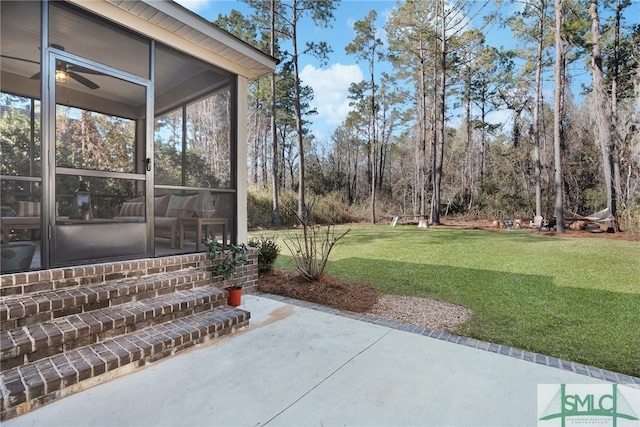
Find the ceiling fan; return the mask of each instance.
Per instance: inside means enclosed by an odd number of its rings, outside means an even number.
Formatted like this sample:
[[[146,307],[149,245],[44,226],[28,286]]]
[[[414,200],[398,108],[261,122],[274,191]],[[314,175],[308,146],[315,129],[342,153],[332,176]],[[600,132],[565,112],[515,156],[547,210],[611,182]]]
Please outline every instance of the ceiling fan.
[[[56,60],[56,81],[61,82],[66,82],[69,77],[75,80],[79,83],[91,89],[97,89],[101,87],[94,82],[78,73],[88,74],[101,75],[102,73],[77,65],[60,60]],[[1,57],[40,65],[39,62],[23,58],[6,55],[0,55]],[[52,43],[51,47],[64,51],[64,47]],[[40,79],[40,71],[29,78],[31,79]]]

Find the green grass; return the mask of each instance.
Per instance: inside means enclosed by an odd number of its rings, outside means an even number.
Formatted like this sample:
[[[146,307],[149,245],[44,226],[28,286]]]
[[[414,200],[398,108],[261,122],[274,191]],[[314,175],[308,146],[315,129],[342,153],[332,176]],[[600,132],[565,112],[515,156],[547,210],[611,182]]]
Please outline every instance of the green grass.
[[[442,228],[419,229],[414,226],[381,226],[356,226],[333,250],[326,273],[345,279],[370,283],[379,293],[427,297],[462,305],[473,311],[471,320],[457,328],[456,333],[640,377],[640,244],[635,242],[590,238],[556,238],[525,230],[496,232]],[[276,267],[292,269],[290,255],[284,246]]]

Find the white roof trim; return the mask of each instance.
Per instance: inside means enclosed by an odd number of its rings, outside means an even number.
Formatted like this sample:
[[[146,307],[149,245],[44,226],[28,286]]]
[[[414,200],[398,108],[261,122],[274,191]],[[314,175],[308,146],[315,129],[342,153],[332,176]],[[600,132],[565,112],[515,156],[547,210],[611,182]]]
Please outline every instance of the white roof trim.
[[[276,59],[264,53],[214,25],[203,18],[171,0],[112,0],[94,1],[68,0],[72,3],[126,26],[142,34],[202,59],[217,66],[252,80],[273,71],[277,63]],[[166,37],[159,38],[145,30],[150,24],[160,30]],[[135,21],[140,20],[139,25],[133,26],[130,17]],[[171,38],[178,38],[179,42],[171,43]],[[123,19],[123,11],[130,19]]]

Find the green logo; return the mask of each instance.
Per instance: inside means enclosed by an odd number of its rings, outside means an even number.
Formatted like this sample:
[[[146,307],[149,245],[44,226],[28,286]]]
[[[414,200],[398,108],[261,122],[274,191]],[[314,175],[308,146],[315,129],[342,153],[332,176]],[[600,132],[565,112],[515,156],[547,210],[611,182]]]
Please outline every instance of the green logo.
[[[559,389],[540,416],[539,421],[559,419],[562,427],[565,427],[567,419],[573,418],[576,423],[593,425],[593,423],[610,425],[617,427],[619,420],[639,421],[639,419],[631,405],[620,391],[617,384],[607,384],[597,385],[591,384],[571,385],[569,391],[566,384],[561,384]],[[598,420],[594,417],[606,417]],[[580,420],[574,417],[581,417]]]

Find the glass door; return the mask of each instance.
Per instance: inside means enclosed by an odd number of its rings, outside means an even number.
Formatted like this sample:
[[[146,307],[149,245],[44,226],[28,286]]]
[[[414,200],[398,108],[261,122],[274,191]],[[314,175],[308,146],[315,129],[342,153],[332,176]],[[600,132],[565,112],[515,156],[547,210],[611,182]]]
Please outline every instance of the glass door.
[[[150,81],[70,54],[53,46],[51,50],[51,87],[55,87],[54,95],[55,103],[50,121],[55,129],[55,147],[49,147],[54,163],[50,218],[51,227],[50,246],[51,266],[59,266],[96,261],[129,258],[150,255],[152,240],[148,238],[152,230],[152,224],[148,224],[149,212],[147,201],[147,188],[151,159],[147,159],[149,132],[147,128],[150,100]]]

